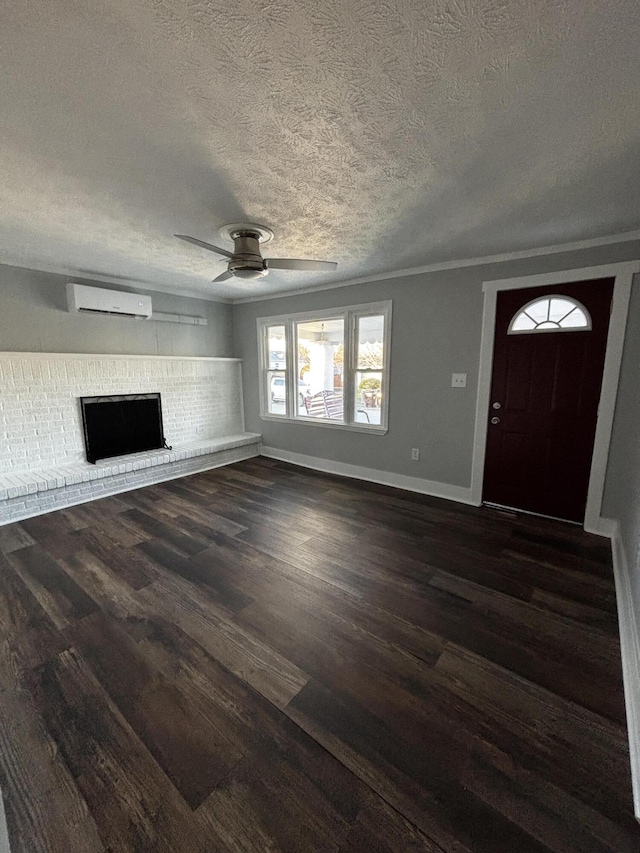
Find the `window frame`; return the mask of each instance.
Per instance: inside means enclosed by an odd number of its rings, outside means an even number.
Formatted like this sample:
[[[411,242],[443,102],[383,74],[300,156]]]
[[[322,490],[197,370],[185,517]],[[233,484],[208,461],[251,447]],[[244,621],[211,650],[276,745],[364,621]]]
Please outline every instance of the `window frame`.
[[[537,297],[531,300],[517,310],[511,319],[507,328],[507,335],[513,336],[520,335],[579,332],[583,332],[592,331],[592,319],[590,313],[584,304],[575,298],[560,294],[554,294],[550,295]],[[535,322],[534,318],[528,314],[527,309],[540,302],[548,301],[550,306],[553,299],[564,300],[562,301],[573,303],[573,308],[563,316],[563,319],[577,309],[582,312],[588,324],[583,326],[565,327],[560,326],[540,328],[544,321],[540,321],[533,329],[524,329],[514,330],[513,326],[523,313],[527,315],[532,322]]]
[[[378,434],[385,434],[388,430],[392,304],[392,300],[379,302],[257,318],[260,416],[262,420],[291,423]],[[344,318],[343,412],[344,422],[297,415],[297,323],[330,320]],[[368,424],[355,421],[353,416],[355,411],[355,393],[354,384],[357,371],[357,335],[358,317],[377,315],[384,316],[383,355],[383,366],[380,371],[383,377],[383,391],[380,412],[380,424]],[[268,328],[279,325],[284,326],[286,357],[285,363],[286,389],[285,411],[282,415],[269,412],[267,379],[269,371]]]

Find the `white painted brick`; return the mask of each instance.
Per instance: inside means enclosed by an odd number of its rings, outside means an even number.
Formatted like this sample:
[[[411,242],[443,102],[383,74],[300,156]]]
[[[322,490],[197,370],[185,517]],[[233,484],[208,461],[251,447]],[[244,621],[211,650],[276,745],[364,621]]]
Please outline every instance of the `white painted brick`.
[[[206,455],[202,461],[194,456],[196,450],[192,448],[186,452],[191,457],[181,463],[167,464],[139,472],[129,472],[125,474],[75,486],[56,489],[46,495],[30,496],[17,500],[0,501],[0,523],[18,520],[54,507],[58,508],[102,496],[160,481],[176,476],[180,476],[253,456],[259,452],[259,437],[229,437],[229,442],[244,445],[233,449],[222,449]],[[223,440],[216,443],[221,448],[228,442]]]
[[[181,359],[131,359],[27,355],[14,358],[0,352],[0,453],[0,500],[16,500],[15,492],[39,490],[29,495],[30,505],[37,507],[51,490],[62,493],[82,483],[109,490],[102,483],[115,480],[113,475],[142,477],[145,482],[167,477],[162,470],[167,464],[185,467],[193,462],[194,450],[184,450],[199,441],[198,454],[205,452],[201,437],[205,435],[213,439],[239,433],[241,429],[240,364],[234,362],[192,361]],[[165,435],[174,448],[172,452],[153,454],[151,459],[119,460],[96,468],[87,466],[84,456],[79,396],[116,393],[140,393],[158,390],[162,396]],[[35,475],[22,480],[6,482],[2,474],[23,474],[28,471]],[[6,511],[0,505],[0,518],[6,518]]]

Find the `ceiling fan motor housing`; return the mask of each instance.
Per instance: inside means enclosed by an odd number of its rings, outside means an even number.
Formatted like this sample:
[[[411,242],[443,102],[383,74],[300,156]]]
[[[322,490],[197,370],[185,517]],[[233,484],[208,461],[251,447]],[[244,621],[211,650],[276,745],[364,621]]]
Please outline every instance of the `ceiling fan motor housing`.
[[[234,252],[187,235],[174,235],[180,239],[228,258],[227,270],[213,279],[214,283],[222,282],[234,277],[241,279],[258,279],[266,276],[270,269],[283,270],[316,271],[334,270],[337,266],[337,262],[321,261],[308,259],[274,258],[264,259],[261,254],[260,243],[268,243],[273,237],[273,231],[266,226],[252,223],[236,223],[223,226],[219,231],[220,237],[234,242]]]
[[[267,268],[265,262],[260,253],[260,242],[258,233],[249,231],[238,231],[233,234],[234,244],[234,254],[229,263],[229,271],[239,278],[250,279],[257,279],[267,274]]]

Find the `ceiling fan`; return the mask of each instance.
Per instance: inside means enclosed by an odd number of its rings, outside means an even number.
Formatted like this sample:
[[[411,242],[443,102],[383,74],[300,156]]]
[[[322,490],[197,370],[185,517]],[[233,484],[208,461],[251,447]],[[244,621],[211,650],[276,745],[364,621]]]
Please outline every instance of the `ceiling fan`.
[[[284,258],[263,258],[260,249],[260,243],[268,243],[273,237],[273,231],[265,226],[248,223],[236,223],[221,227],[219,232],[222,237],[234,242],[234,252],[186,235],[173,235],[180,239],[221,255],[229,259],[227,270],[215,278],[212,282],[222,282],[235,277],[242,279],[256,279],[266,276],[270,269],[309,271],[333,271],[337,266],[337,262]]]

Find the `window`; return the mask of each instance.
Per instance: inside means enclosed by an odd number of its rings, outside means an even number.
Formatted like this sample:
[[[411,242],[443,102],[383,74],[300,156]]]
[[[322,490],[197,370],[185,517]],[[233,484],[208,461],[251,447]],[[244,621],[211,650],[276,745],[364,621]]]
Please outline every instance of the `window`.
[[[588,310],[577,301],[565,296],[551,296],[540,299],[536,299],[530,302],[517,312],[509,325],[508,334],[520,334],[527,333],[590,330],[592,326]]]
[[[267,337],[268,357],[267,379],[269,388],[268,401],[268,409],[270,413],[277,413],[279,404],[284,403],[285,399],[286,379],[286,350],[285,327],[281,325],[268,326],[266,333]]]
[[[261,416],[268,419],[291,420],[301,423],[386,433],[388,417],[388,390],[391,301],[319,312],[258,319],[261,384]]]

